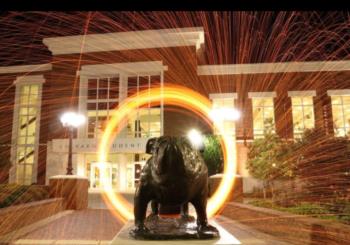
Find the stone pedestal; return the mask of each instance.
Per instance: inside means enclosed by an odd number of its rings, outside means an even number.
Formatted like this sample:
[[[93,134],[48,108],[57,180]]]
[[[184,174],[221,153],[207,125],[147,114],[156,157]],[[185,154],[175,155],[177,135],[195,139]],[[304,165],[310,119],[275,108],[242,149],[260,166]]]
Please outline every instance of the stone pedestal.
[[[233,190],[229,197],[228,197],[227,201],[238,201],[243,200],[243,180],[241,176],[237,175],[236,174]],[[223,175],[221,174],[215,174],[217,175],[210,176],[209,179],[209,196],[213,196],[211,195],[215,192],[219,185],[223,177]]]
[[[155,245],[182,245],[186,244],[197,245],[237,245],[242,243],[238,240],[229,232],[218,223],[214,220],[210,220],[209,223],[214,226],[218,229],[220,234],[220,238],[210,239],[181,240],[177,239],[178,240],[137,240],[133,238],[129,235],[130,230],[134,227],[133,221],[130,221],[124,225],[124,226],[114,238],[110,244],[111,245],[121,245],[119,244],[128,245],[138,245],[142,244]]]
[[[59,175],[57,176],[53,176],[49,178],[50,197],[53,198],[63,197],[65,199],[66,209],[79,210],[86,209],[88,206],[88,189],[89,185],[88,182],[88,178],[80,176],[72,175]]]

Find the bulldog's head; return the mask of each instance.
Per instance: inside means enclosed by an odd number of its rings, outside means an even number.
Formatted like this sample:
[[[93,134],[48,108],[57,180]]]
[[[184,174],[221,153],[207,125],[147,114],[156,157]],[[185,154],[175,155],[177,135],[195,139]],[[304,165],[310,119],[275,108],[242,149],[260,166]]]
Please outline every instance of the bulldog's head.
[[[149,139],[146,146],[146,153],[152,154],[152,163],[155,170],[156,174],[163,175],[183,168],[184,164],[183,156],[175,138],[167,136],[161,136],[163,137]]]

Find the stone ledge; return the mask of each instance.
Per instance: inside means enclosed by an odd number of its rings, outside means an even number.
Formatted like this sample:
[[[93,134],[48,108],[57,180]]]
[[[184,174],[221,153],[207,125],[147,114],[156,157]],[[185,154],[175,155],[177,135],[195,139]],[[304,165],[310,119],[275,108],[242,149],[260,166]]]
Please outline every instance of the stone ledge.
[[[19,229],[25,226],[30,225],[38,221],[46,218],[65,210],[64,199],[62,198],[55,198],[51,199],[33,202],[25,204],[17,205],[1,209],[0,212],[0,236],[14,231]]]
[[[64,198],[51,198],[49,199],[32,202],[27,203],[23,204],[15,205],[0,209],[0,216],[9,212],[17,211],[20,209],[24,209],[38,206],[39,205],[43,205],[58,202],[60,202],[64,200]]]
[[[55,175],[57,176],[52,176],[48,178],[51,179],[81,179],[88,180],[88,178],[84,176],[74,175]]]

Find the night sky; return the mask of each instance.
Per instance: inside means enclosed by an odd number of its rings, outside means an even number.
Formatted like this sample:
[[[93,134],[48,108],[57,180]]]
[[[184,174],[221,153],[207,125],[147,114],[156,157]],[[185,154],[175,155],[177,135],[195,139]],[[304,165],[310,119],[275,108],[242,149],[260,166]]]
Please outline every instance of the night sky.
[[[51,55],[47,48],[42,42],[43,37],[49,37],[85,34],[104,33],[151,29],[158,29],[179,27],[202,26],[205,31],[205,44],[203,56],[199,62],[201,64],[219,64],[301,61],[336,60],[350,59],[350,12],[224,12],[0,12],[0,66],[46,63],[51,61]]]

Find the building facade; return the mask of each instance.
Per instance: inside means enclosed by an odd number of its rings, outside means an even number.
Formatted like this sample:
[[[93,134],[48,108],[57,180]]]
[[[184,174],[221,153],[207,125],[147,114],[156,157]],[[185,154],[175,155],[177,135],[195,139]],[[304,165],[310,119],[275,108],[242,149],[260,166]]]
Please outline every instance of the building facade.
[[[251,191],[255,182],[249,175],[245,164],[247,157],[247,145],[255,138],[263,137],[264,129],[272,124],[276,133],[284,139],[299,138],[305,129],[316,128],[326,135],[345,136],[350,132],[350,61],[330,61],[240,64],[210,65],[200,64],[199,57],[205,48],[203,28],[192,28],[167,29],[46,38],[42,41],[52,54],[52,61],[48,64],[0,67],[1,98],[0,102],[1,140],[1,151],[11,157],[12,166],[8,172],[3,174],[3,180],[13,183],[30,184],[34,183],[45,184],[50,176],[65,174],[68,156],[68,144],[67,133],[58,119],[64,111],[75,110],[86,115],[87,123],[77,130],[73,144],[73,166],[75,174],[89,177],[91,190],[100,190],[100,176],[97,152],[98,141],[113,110],[125,99],[146,89],[172,84],[182,85],[197,91],[210,99],[214,108],[237,108],[241,113],[241,118],[235,122],[229,121],[223,122],[226,129],[236,140],[237,164],[237,174],[243,176],[245,192]],[[133,191],[140,176],[140,170],[149,156],[143,152],[148,138],[163,135],[185,135],[189,129],[196,128],[205,133],[211,133],[211,126],[185,109],[161,104],[157,106],[151,105],[140,108],[134,112],[120,126],[122,130],[113,143],[108,158],[108,175],[113,186],[117,191],[128,192]]]

